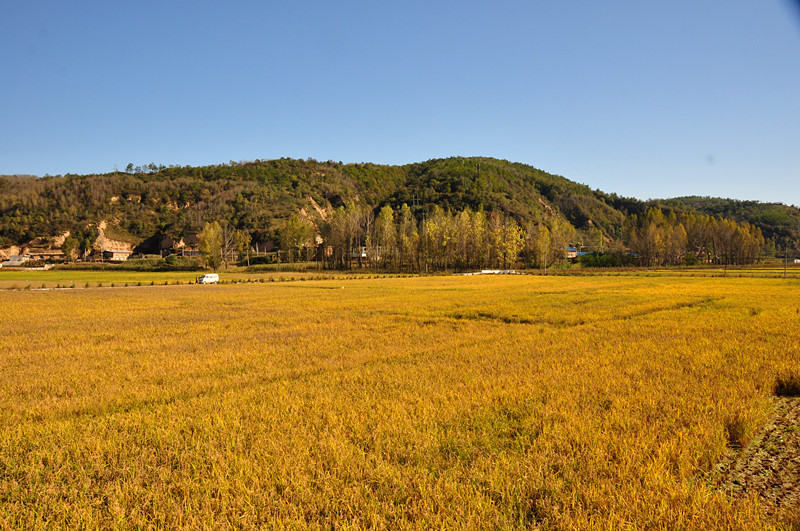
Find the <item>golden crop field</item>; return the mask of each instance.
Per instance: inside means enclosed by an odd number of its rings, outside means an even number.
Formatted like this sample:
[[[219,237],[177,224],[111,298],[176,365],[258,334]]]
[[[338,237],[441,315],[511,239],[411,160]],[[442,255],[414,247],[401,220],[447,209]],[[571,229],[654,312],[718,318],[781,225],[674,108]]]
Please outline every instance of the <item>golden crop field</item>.
[[[729,496],[715,479],[715,466],[751,440],[773,413],[775,378],[800,368],[800,281],[794,279],[621,276],[610,277],[477,276],[310,281],[206,286],[144,286],[133,289],[0,290],[0,528],[328,528],[759,529],[797,526],[796,507],[771,508],[755,495]]]
[[[165,271],[161,272],[113,270],[105,271],[55,269],[46,271],[17,269],[0,269],[0,290],[20,290],[88,288],[105,287],[124,287],[158,285],[192,284],[198,276],[203,274],[207,271]],[[374,272],[357,272],[349,273],[320,270],[292,271],[249,271],[243,267],[220,271],[224,282],[265,282],[353,278],[374,277]]]

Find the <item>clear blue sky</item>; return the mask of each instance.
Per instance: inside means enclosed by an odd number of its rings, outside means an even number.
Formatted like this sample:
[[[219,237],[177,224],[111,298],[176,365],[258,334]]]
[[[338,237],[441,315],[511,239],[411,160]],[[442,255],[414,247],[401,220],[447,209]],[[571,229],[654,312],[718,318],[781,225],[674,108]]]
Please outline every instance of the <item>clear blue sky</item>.
[[[423,2],[333,1],[22,1],[0,0],[0,173],[53,174],[107,172],[130,163],[195,165],[284,157],[399,164],[455,155],[484,155],[526,163],[609,192],[645,199],[683,195],[708,195],[800,204],[800,9],[788,0],[613,0],[427,1]]]

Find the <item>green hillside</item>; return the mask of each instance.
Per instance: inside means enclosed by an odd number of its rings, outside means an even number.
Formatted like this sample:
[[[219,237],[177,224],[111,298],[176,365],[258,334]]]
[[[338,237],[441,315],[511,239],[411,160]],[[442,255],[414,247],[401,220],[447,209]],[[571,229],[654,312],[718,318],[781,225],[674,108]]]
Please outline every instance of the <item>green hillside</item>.
[[[618,248],[628,243],[632,215],[643,216],[653,205],[667,212],[707,214],[753,224],[768,238],[800,240],[800,210],[786,205],[704,198],[681,198],[649,203],[596,190],[524,164],[483,157],[453,157],[397,166],[286,159],[246,162],[199,167],[186,166],[134,168],[129,164],[128,171],[97,175],[68,175],[52,177],[6,176],[0,179],[0,248],[24,244],[38,238],[44,242],[68,231],[80,238],[94,237],[94,227],[105,220],[107,237],[129,242],[144,251],[162,236],[177,238],[201,230],[206,221],[221,221],[250,234],[253,242],[277,241],[287,220],[298,215],[315,225],[337,207],[353,203],[376,213],[385,205],[397,209],[406,203],[419,221],[437,206],[455,213],[464,210],[498,212],[517,221],[520,226],[567,221],[576,229],[577,239],[590,232]]]
[[[573,182],[526,165],[488,158],[448,158],[401,166],[354,164],[287,159],[226,164],[202,167],[172,167],[149,172],[49,177],[7,177],[0,180],[0,246],[24,243],[35,238],[84,229],[87,224],[108,220],[133,237],[143,240],[157,233],[178,236],[200,229],[205,221],[223,219],[263,240],[273,238],[284,220],[303,209],[313,215],[312,200],[323,210],[354,202],[376,209],[387,204],[397,208],[406,202],[419,217],[434,205],[459,210],[467,207],[489,211],[500,210],[521,222],[539,220],[548,215],[564,216],[579,229],[596,223],[613,238],[619,237],[625,211],[615,207],[610,197]]]
[[[732,199],[692,196],[669,199],[661,201],[661,206],[668,207],[687,212],[696,212],[712,216],[728,218],[740,222],[747,222],[761,229],[765,237],[781,247],[787,242],[792,246],[796,246],[800,239],[800,209],[779,203],[763,203],[756,201],[745,201]]]
[[[601,227],[611,238],[619,238],[624,217],[629,212],[614,207],[609,196],[559,176],[552,175],[527,165],[488,158],[448,158],[428,161],[403,167],[407,175],[405,184],[392,195],[389,202],[393,206],[405,203],[411,205],[417,202],[425,208],[432,204],[458,211],[468,207],[474,210],[481,208],[487,211],[501,210],[520,221],[541,221],[549,215],[563,215],[576,229],[585,229],[595,225]]]

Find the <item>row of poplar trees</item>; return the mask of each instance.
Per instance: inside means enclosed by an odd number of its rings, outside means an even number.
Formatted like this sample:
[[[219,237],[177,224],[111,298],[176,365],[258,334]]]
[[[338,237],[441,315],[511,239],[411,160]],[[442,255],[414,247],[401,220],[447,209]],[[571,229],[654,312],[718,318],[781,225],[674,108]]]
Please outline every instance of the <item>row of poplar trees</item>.
[[[369,264],[392,269],[425,271],[494,268],[511,268],[521,261],[527,266],[546,268],[565,259],[567,247],[579,241],[587,243],[589,251],[604,251],[608,242],[600,230],[595,227],[581,234],[564,219],[555,216],[540,222],[530,222],[523,226],[501,212],[473,211],[469,209],[453,213],[436,206],[417,222],[407,204],[395,210],[386,205],[375,216],[371,210],[354,204],[336,209],[321,227],[321,239],[331,252],[324,257],[329,267],[344,268]],[[705,215],[665,213],[660,209],[653,208],[642,214],[629,216],[626,223],[625,239],[629,249],[637,255],[640,264],[646,266],[708,263],[731,264],[748,264],[757,261],[763,252],[765,241],[760,229],[750,224]]]
[[[706,263],[731,264],[752,264],[760,258],[765,245],[765,240],[760,229],[748,223],[737,223],[732,220],[702,215],[669,213],[665,215],[661,209],[652,208],[639,216],[634,215],[628,218],[626,225],[626,237],[630,249],[638,254],[640,264],[645,266]]]
[[[566,248],[581,240],[589,251],[605,251],[607,241],[601,230],[593,228],[580,235],[566,219],[555,216],[523,226],[505,213],[468,209],[454,213],[435,206],[417,220],[407,204],[395,209],[385,206],[376,214],[369,208],[352,203],[332,211],[316,230],[309,221],[296,216],[286,221],[280,233],[281,259],[285,261],[320,260],[329,268],[371,267],[380,270],[433,272],[445,270],[510,269],[520,262],[532,267],[546,268],[566,259]],[[760,258],[765,242],[760,229],[749,224],[704,215],[665,213],[656,207],[642,214],[629,216],[625,226],[625,241],[643,266],[708,263],[745,264],[754,262]],[[250,242],[249,234],[212,221],[200,232],[201,250],[208,265],[215,267],[246,255]]]
[[[503,269],[512,268],[520,259],[531,265],[545,267],[564,257],[564,249],[574,235],[574,228],[565,221],[555,218],[548,224],[532,224],[524,228],[512,218],[500,212],[475,211],[468,209],[453,213],[436,206],[424,213],[418,222],[410,207],[404,204],[396,210],[386,205],[375,215],[371,209],[355,204],[350,204],[332,211],[320,228],[322,258],[330,268],[348,268],[368,265],[377,269],[428,271],[497,268]],[[303,233],[301,220],[294,218],[286,223],[281,246],[290,253],[289,258],[302,255],[303,242],[308,240],[310,233]]]

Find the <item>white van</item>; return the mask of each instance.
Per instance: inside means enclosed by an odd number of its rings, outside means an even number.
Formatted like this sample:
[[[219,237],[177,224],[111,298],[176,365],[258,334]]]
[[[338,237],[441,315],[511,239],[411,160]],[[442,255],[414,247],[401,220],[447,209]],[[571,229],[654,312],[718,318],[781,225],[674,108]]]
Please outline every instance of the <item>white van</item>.
[[[211,274],[206,274],[199,276],[196,280],[198,284],[207,284],[218,283],[220,277],[215,272]]]

